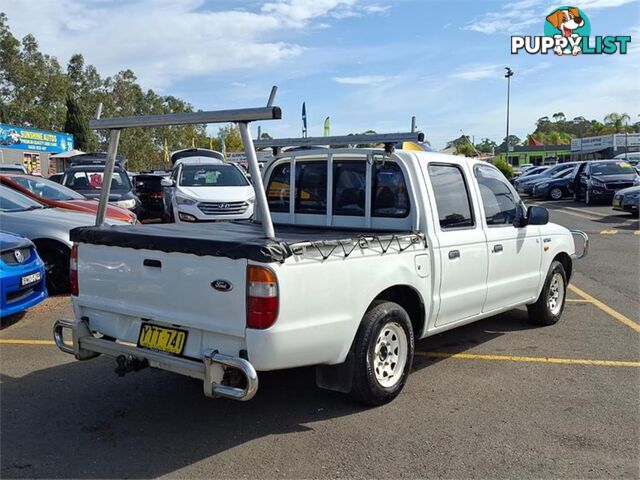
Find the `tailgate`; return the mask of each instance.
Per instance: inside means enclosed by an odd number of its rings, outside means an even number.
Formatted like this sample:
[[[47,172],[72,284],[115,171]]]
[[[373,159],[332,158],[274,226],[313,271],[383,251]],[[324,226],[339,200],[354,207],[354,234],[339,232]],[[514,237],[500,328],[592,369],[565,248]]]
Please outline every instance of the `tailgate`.
[[[166,253],[161,251],[93,245],[80,243],[78,252],[79,295],[75,302],[80,311],[75,314],[91,316],[91,312],[99,312],[97,318],[108,312],[123,316],[180,326],[228,336],[244,338],[246,317],[246,259],[233,260],[225,257],[199,256],[182,253]],[[225,291],[213,288],[215,281],[224,281],[232,287]]]

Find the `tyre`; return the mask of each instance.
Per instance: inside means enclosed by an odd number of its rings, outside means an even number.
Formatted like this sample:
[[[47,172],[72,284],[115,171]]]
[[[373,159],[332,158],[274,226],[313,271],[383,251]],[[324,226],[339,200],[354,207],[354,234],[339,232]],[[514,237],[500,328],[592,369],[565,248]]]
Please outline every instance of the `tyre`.
[[[565,303],[567,286],[566,273],[562,264],[558,261],[554,261],[551,265],[544,285],[539,297],[535,303],[527,306],[530,320],[534,323],[541,325],[553,325],[559,321],[564,308]]]
[[[555,187],[550,190],[549,194],[549,198],[553,200],[559,200],[563,197],[563,193],[562,189],[558,187]]]
[[[46,244],[41,247],[38,245],[37,250],[45,265],[46,279],[46,283],[49,294],[53,295],[69,293],[70,271],[70,251],[68,247],[62,245]]]
[[[405,384],[412,365],[414,346],[414,335],[410,319],[406,311],[396,303],[384,301],[375,303],[364,316],[352,346],[352,352],[354,356],[354,364],[353,379],[350,393],[353,398],[360,402],[371,405],[380,405],[390,402],[399,394]]]

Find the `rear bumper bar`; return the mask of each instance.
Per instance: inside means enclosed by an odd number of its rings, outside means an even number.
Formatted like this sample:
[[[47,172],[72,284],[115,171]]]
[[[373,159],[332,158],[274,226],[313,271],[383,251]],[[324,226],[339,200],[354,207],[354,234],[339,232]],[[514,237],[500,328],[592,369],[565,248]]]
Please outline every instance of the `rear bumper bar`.
[[[580,230],[570,230],[570,233],[574,236],[578,236],[582,237],[582,241],[583,243],[582,248],[582,252],[579,254],[574,253],[571,258],[575,260],[577,259],[581,259],[587,256],[589,249],[589,240],[588,235],[584,232]]]
[[[237,357],[221,354],[214,350],[203,356],[202,362],[168,355],[163,353],[143,349],[93,336],[86,321],[82,320],[58,320],[54,323],[53,335],[56,346],[65,353],[72,354],[79,360],[87,360],[103,354],[114,357],[124,356],[147,361],[150,366],[198,379],[203,381],[204,394],[208,397],[223,397],[241,401],[247,401],[254,397],[258,389],[258,377],[255,369],[247,360]],[[246,379],[246,388],[239,388],[221,384],[226,368],[232,368],[240,371]],[[64,330],[71,330],[72,338],[71,344],[65,342]]]

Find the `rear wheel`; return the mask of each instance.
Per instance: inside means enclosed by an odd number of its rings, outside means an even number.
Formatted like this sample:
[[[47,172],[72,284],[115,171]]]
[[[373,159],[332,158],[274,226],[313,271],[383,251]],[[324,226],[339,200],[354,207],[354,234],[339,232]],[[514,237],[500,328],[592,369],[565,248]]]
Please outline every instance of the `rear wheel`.
[[[558,187],[553,187],[549,193],[549,197],[553,200],[559,200],[563,197],[563,193],[562,189]]]
[[[69,271],[70,253],[69,248],[64,245],[52,243],[37,245],[37,250],[45,265],[46,279],[46,284],[50,295],[69,293],[70,269]]]
[[[566,273],[562,264],[557,260],[552,263],[542,290],[538,299],[534,304],[527,306],[530,320],[535,323],[542,325],[553,325],[559,321],[565,304],[567,282],[566,277]]]
[[[392,302],[378,302],[365,314],[351,349],[354,355],[354,369],[351,396],[361,402],[371,405],[380,405],[390,402],[399,394],[405,384],[412,365],[414,345],[414,339],[412,327],[408,313],[399,305]]]

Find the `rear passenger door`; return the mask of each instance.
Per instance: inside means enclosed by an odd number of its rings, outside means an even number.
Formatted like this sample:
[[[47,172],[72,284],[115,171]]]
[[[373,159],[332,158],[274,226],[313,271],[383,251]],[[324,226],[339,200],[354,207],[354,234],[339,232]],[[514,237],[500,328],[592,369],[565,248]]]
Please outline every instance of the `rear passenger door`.
[[[517,194],[500,171],[490,165],[476,164],[474,169],[483,209],[483,222],[486,229],[487,251],[489,262],[487,284],[487,297],[482,312],[488,312],[533,299],[536,295],[540,279],[540,267],[542,251],[538,226],[514,227],[514,220],[520,215],[524,214],[523,207]]]
[[[486,297],[487,255],[485,233],[475,217],[474,208],[468,180],[462,166],[456,164],[438,163],[430,163],[428,169],[437,215],[436,227],[440,253],[434,252],[440,259],[441,268],[440,291],[440,305],[435,324],[438,327],[471,317],[480,313]]]

